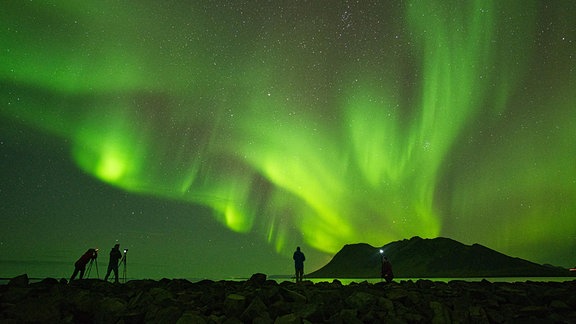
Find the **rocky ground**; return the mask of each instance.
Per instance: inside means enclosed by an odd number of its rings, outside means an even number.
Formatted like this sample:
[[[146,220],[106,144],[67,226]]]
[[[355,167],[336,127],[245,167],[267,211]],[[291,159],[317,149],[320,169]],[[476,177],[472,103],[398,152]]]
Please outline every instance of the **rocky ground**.
[[[479,282],[452,281],[447,283],[425,280],[370,284],[365,282],[342,285],[339,281],[315,283],[309,282],[297,283],[268,280],[264,274],[256,274],[246,281],[202,281],[193,283],[186,280],[135,280],[122,284],[114,284],[95,279],[79,280],[69,283],[50,278],[31,284],[26,275],[13,278],[8,284],[0,286],[0,323],[140,323],[144,322],[159,323],[387,323],[576,323],[576,281],[560,282],[529,282],[507,283],[483,281]]]

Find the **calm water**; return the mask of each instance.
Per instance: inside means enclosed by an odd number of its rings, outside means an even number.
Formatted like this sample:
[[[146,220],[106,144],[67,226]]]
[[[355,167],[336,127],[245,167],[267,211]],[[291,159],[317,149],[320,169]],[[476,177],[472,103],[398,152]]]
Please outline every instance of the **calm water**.
[[[73,263],[67,262],[25,261],[6,261],[0,260],[0,284],[6,284],[10,278],[27,272],[31,282],[36,282],[48,277],[57,279],[64,278],[69,279],[74,269]],[[518,277],[486,278],[489,282],[523,282],[528,281],[551,282],[559,282],[576,280],[576,272],[574,277]],[[154,276],[146,277],[146,274],[152,274],[163,273],[155,269],[144,267],[148,266],[140,264],[136,268],[146,268],[138,272],[133,272],[132,267],[128,273],[127,279],[148,279],[159,280],[163,278]],[[425,279],[435,281],[448,282],[454,280],[460,280],[472,282],[480,281],[484,278],[395,278],[395,282],[407,281],[408,280],[416,281],[421,279]],[[89,272],[85,278],[103,278],[105,274],[107,267],[101,265],[99,270],[96,262],[96,267]],[[355,279],[346,278],[344,279],[338,279],[344,284],[357,283],[366,281],[370,283],[380,282],[380,278],[368,279],[361,278]],[[241,281],[250,279],[245,277],[240,277],[236,278],[185,278],[193,283],[205,279],[210,279],[215,281],[222,280],[234,280]],[[287,281],[295,281],[291,275],[269,275],[268,278],[278,282]],[[332,282],[335,278],[327,278],[325,279],[312,279],[311,282]]]
[[[485,279],[490,282],[524,282],[528,281],[547,282],[558,282],[571,281],[576,280],[576,277],[496,277],[492,278],[395,278],[394,281],[400,283],[403,281],[410,281],[427,280],[443,282],[447,282],[457,280],[472,282],[477,282],[481,281]],[[346,285],[354,282],[359,283],[365,281],[372,283],[376,283],[382,281],[379,278],[375,279],[351,279],[347,278],[345,279],[338,279],[341,283]],[[334,279],[313,279],[311,281],[316,283],[325,281],[330,282]]]

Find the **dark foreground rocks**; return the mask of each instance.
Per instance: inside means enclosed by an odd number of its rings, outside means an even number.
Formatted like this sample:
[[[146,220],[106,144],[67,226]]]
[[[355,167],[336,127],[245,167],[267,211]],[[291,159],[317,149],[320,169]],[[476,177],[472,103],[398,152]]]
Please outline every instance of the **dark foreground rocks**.
[[[8,323],[242,323],[495,323],[576,323],[576,281],[558,282],[519,282],[515,283],[451,281],[447,283],[425,280],[372,284],[365,282],[342,285],[339,281],[314,283],[275,282],[262,274],[256,274],[248,281],[202,281],[193,283],[186,280],[135,280],[117,285],[96,279],[80,280],[68,283],[49,278],[32,284],[25,275],[12,279],[9,284],[0,286],[0,323]]]

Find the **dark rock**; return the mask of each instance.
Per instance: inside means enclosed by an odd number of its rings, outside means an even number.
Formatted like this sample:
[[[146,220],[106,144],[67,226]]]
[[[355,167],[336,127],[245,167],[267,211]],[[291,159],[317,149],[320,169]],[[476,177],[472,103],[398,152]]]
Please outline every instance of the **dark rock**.
[[[244,324],[241,320],[235,317],[228,317],[224,319],[223,324]]]
[[[383,310],[387,313],[393,313],[394,311],[394,304],[390,299],[384,298],[379,298],[378,301],[378,309]]]
[[[376,305],[378,301],[378,297],[364,292],[355,292],[345,300],[346,304],[352,308],[357,310],[363,313],[367,312],[371,309]]]
[[[257,286],[262,286],[266,281],[267,277],[265,274],[261,273],[256,273],[251,276],[251,278],[246,282],[249,284],[251,284]]]
[[[300,305],[296,308],[295,312],[299,317],[307,319],[313,322],[318,322],[322,321],[323,317],[321,310],[322,305],[317,303],[306,303],[308,304]]]
[[[282,289],[282,291],[283,295],[286,300],[291,301],[297,303],[305,303],[307,299],[306,296],[303,295],[295,291],[287,289]]]
[[[224,311],[227,316],[238,316],[244,311],[246,302],[246,297],[242,295],[233,293],[226,296],[226,298],[224,302]]]
[[[129,299],[128,304],[128,309],[146,309],[149,305],[153,304],[153,298],[151,294],[147,291],[138,291],[135,295],[128,298]]]
[[[564,301],[560,300],[553,300],[550,304],[550,308],[557,310],[567,310],[572,309]]]
[[[503,312],[499,309],[486,309],[486,313],[490,323],[504,323],[506,319],[506,317],[501,313]],[[469,322],[468,318],[467,321],[458,321],[461,322]]]
[[[127,324],[135,323],[143,323],[145,318],[145,312],[141,311],[129,311],[122,315],[122,321]]]
[[[18,287],[8,287],[10,288],[2,292],[1,296],[2,300],[2,303],[7,303],[12,304],[17,303],[25,299],[28,294],[32,289],[27,287],[26,288]]]
[[[399,288],[392,289],[386,292],[387,298],[391,300],[396,301],[402,302],[404,300],[408,299],[409,294],[407,290],[406,290],[401,287],[397,287]]]
[[[358,315],[358,310],[354,309],[342,309],[340,312],[331,317],[329,321],[335,323],[360,324],[363,323],[359,318]]]
[[[100,301],[99,306],[99,311],[101,311],[107,313],[116,314],[120,314],[125,311],[126,307],[126,303],[123,299],[115,297],[105,297]]]
[[[27,299],[16,305],[14,311],[18,320],[22,322],[29,323],[50,322],[55,323],[60,321],[59,300],[44,300],[34,299]]]
[[[176,324],[203,324],[207,323],[206,319],[199,314],[198,314],[194,312],[185,312],[176,322]]]
[[[432,324],[433,323],[439,323],[437,324],[446,323],[452,323],[449,309],[443,304],[439,302],[435,301],[431,301],[429,305],[433,312]]]
[[[46,278],[37,283],[37,284],[43,286],[51,286],[58,285],[60,282],[57,280],[53,278]]]
[[[173,298],[173,297],[172,293],[168,290],[160,287],[150,288],[149,293],[153,300],[154,304],[166,306],[172,304]]]
[[[427,289],[431,288],[436,284],[431,280],[417,280],[416,282],[416,286],[419,288],[423,289]]]
[[[361,282],[347,285],[338,282],[306,283],[283,282],[279,284],[259,276],[253,282],[223,281],[203,281],[194,283],[179,279],[173,281],[166,279],[160,281],[144,280],[132,281],[126,284],[114,285],[101,280],[92,279],[75,281],[68,285],[63,285],[53,279],[46,279],[36,283],[0,285],[0,323],[50,322],[69,323],[140,323],[144,322],[165,323],[319,323],[323,322],[344,323],[412,323],[508,323],[512,322],[565,323],[576,323],[576,281],[558,283],[530,282],[503,283],[452,281],[447,283],[427,280],[394,282],[389,284]]]
[[[266,305],[260,298],[256,297],[252,301],[249,305],[243,312],[240,317],[241,321],[247,322],[255,318],[261,318],[261,320],[268,320],[271,322],[270,316]]]
[[[145,280],[131,280],[124,284],[125,288],[131,291],[137,292],[149,290],[151,288],[160,286],[158,282],[151,280],[147,279]]]
[[[279,301],[269,305],[268,308],[271,318],[275,319],[276,318],[283,315],[290,313],[293,307],[292,303],[281,301]]]
[[[406,313],[402,316],[405,322],[421,323],[424,322],[425,318],[424,316],[420,314],[410,313]]]
[[[566,299],[566,304],[571,307],[571,308],[576,309],[576,294],[573,294]],[[572,291],[576,291],[576,289]]]
[[[96,322],[107,323],[112,323],[116,322],[120,319],[122,314],[126,311],[126,302],[122,299],[115,297],[104,297],[98,304],[94,317]]]
[[[68,303],[76,313],[92,313],[95,303],[94,303],[98,296],[91,294],[89,290],[79,289],[72,289],[68,291],[67,298]]]
[[[295,314],[291,313],[292,314],[288,314],[278,317],[274,322],[274,324],[298,324],[302,323],[302,319]]]
[[[267,305],[283,299],[282,295],[280,293],[280,287],[276,284],[272,285],[269,285],[267,289],[261,291],[262,297],[267,301]]]
[[[256,317],[252,320],[252,324],[273,324],[274,322],[274,321],[268,318]]]
[[[520,309],[520,313],[523,315],[535,315],[538,317],[546,317],[544,316],[548,314],[548,309],[546,306],[536,305],[528,305],[530,306],[525,306]]]
[[[174,279],[167,283],[166,288],[167,289],[171,291],[181,291],[192,287],[193,285],[189,280],[183,279]]]
[[[475,323],[489,323],[487,314],[486,313],[484,309],[480,306],[477,305],[473,305],[469,307],[469,312],[470,320]]]
[[[27,287],[29,283],[29,279],[26,273],[21,275],[17,276],[9,280],[8,285],[10,287]]]
[[[182,310],[175,306],[167,306],[169,307],[155,308],[151,309],[146,313],[145,322],[150,323],[174,323],[179,320],[183,312]]]

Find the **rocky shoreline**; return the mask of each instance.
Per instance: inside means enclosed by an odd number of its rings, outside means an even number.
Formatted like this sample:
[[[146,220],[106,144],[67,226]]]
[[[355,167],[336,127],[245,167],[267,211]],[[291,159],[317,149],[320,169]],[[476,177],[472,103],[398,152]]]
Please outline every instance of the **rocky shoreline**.
[[[8,284],[0,286],[0,322],[6,323],[191,323],[446,323],[576,323],[576,281],[556,282],[522,282],[510,283],[482,281],[478,282],[452,281],[447,283],[427,280],[374,283],[362,282],[343,285],[338,281],[314,283],[307,281],[301,283],[268,281],[265,274],[255,274],[247,281],[217,281],[205,280],[193,283],[183,279],[133,280],[123,284],[114,284],[96,279],[79,280],[69,283],[50,278],[31,284],[26,275],[15,277]]]

